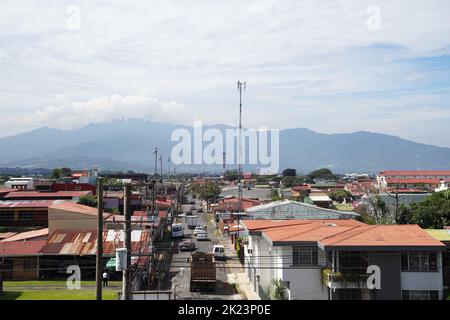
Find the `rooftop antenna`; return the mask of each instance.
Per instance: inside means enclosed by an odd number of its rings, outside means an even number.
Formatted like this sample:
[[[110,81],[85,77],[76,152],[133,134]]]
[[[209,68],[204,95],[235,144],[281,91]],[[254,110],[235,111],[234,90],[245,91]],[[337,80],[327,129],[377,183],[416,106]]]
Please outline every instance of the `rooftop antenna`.
[[[242,200],[242,186],[241,182],[242,168],[241,169],[242,163],[241,165],[242,159],[242,144],[241,140],[242,136],[242,91],[246,89],[246,81],[240,81],[240,79],[237,83],[237,86],[239,94],[239,132],[238,137],[239,141],[238,143],[239,147],[238,164],[238,196],[240,203]]]

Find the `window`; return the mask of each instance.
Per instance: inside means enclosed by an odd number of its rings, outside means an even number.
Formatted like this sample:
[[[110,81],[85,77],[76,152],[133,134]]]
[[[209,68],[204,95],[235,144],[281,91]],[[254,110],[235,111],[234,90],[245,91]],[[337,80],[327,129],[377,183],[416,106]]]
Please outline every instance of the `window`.
[[[439,298],[439,293],[437,290],[425,291],[407,290],[403,290],[402,293],[402,299],[405,300],[438,300]]]
[[[364,251],[341,251],[338,253],[339,267],[339,271],[346,274],[353,274],[366,273],[368,265],[368,253]]]
[[[437,253],[430,253],[404,252],[401,256],[401,271],[411,271],[420,272],[433,271],[437,271]]]
[[[317,247],[315,247],[311,246],[311,247],[306,246],[304,247],[293,247],[293,265],[307,266],[318,265],[318,254]]]

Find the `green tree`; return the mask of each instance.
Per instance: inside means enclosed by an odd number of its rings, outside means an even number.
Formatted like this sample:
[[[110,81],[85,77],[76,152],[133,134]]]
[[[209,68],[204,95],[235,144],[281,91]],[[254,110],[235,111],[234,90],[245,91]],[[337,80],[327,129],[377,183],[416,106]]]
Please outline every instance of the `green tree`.
[[[69,168],[64,167],[64,168],[59,169],[61,170],[61,176],[64,177],[70,177],[72,174],[72,170]]]
[[[224,174],[224,180],[230,181],[234,181],[238,180],[239,177],[238,172],[237,170],[227,170]]]
[[[341,203],[345,200],[344,199],[348,202],[349,201],[351,201],[351,195],[348,191],[344,190],[336,190],[338,191],[331,192],[329,195],[330,198],[335,201]]]
[[[271,193],[271,197],[272,201],[276,201],[281,200],[281,198],[279,194],[278,189],[272,189]]]
[[[285,298],[285,293],[286,287],[285,287],[280,279],[273,279],[272,282],[272,288],[273,286],[272,294],[272,298],[275,300],[284,300]]]
[[[97,199],[95,196],[91,195],[84,195],[82,196],[81,196],[78,202],[80,204],[92,207],[97,207]]]
[[[285,177],[294,177],[298,174],[296,174],[296,169],[288,168],[284,170],[283,169],[282,175]]]
[[[290,188],[290,187],[294,186],[294,185],[296,181],[296,177],[291,176],[287,176],[285,177],[281,180],[281,184],[282,183],[284,187]]]
[[[404,205],[400,206],[399,211],[399,223],[406,224],[417,224],[424,228],[435,228],[440,229],[450,224],[450,190],[434,193],[427,197],[422,201],[413,203],[408,207]]]
[[[201,199],[207,201],[209,208],[209,203],[210,201],[215,199],[220,195],[221,191],[220,186],[216,183],[208,181],[204,183],[194,183],[191,187],[191,192],[196,195]]]
[[[309,175],[312,179],[318,179],[335,180],[336,178],[336,177],[332,172],[332,171],[327,168],[323,168],[310,172]]]
[[[61,168],[54,168],[52,171],[52,179],[58,180],[59,179],[62,177],[62,172]]]
[[[300,202],[304,202],[304,200],[309,194],[310,193],[306,190],[300,190],[299,193],[298,199],[296,199]]]

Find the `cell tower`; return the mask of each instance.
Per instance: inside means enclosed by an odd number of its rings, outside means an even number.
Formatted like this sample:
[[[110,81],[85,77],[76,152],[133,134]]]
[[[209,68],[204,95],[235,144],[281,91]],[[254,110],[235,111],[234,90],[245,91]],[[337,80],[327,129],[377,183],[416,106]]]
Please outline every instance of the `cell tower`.
[[[238,161],[238,196],[240,203],[242,200],[242,185],[241,181],[242,171],[241,165],[242,167],[242,112],[242,91],[246,89],[246,81],[240,81],[240,79],[237,83],[237,86],[239,94],[239,128],[238,137],[239,141],[238,144],[239,148]]]

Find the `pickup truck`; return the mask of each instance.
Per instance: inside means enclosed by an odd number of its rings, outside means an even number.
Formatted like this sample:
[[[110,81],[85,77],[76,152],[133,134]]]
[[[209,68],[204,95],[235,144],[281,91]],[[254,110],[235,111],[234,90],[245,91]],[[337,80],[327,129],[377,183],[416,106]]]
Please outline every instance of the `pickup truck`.
[[[215,291],[216,281],[216,266],[213,257],[213,253],[197,252],[196,253],[192,253],[190,261],[191,276],[190,281],[190,291]]]

